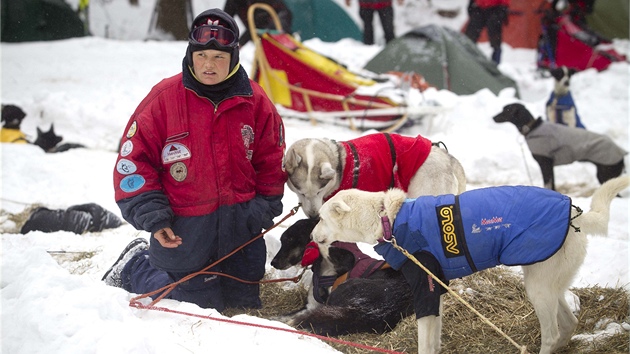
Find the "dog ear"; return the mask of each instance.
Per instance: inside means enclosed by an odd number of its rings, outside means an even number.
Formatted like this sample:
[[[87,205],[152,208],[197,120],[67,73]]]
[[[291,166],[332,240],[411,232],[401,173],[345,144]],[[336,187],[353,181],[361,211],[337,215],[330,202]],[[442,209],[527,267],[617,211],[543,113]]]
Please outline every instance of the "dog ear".
[[[295,152],[295,151],[291,149],[286,153],[283,164],[286,171],[290,174],[292,174],[299,165],[302,159],[300,155]]]
[[[335,176],[336,172],[332,167],[330,163],[326,162],[321,164],[321,172],[319,177],[323,179],[329,180],[333,178]]]
[[[331,200],[330,210],[334,215],[335,213],[335,217],[342,217],[347,213],[351,211],[351,207],[343,200],[342,199],[339,199],[335,200]]]
[[[570,68],[568,71],[568,76],[570,77],[574,75],[576,72],[577,74],[577,70],[573,68]]]

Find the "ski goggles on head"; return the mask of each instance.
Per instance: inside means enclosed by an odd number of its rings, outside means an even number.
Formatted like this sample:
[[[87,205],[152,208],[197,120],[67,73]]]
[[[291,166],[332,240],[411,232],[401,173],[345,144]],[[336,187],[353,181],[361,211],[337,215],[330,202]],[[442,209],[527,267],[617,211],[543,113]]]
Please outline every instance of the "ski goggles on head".
[[[238,43],[238,39],[233,31],[223,26],[209,25],[204,25],[197,27],[190,33],[189,40],[191,44],[201,46],[207,46],[214,40],[219,47],[227,47],[234,48]]]

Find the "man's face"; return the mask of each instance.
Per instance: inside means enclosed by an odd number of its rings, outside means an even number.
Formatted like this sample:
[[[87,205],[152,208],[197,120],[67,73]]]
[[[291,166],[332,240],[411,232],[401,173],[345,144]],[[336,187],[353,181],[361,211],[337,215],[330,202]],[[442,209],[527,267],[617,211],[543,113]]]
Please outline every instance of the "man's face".
[[[231,54],[218,50],[209,49],[205,50],[192,52],[193,66],[194,74],[200,82],[206,85],[215,85],[225,80],[229,73],[229,69],[231,58]]]

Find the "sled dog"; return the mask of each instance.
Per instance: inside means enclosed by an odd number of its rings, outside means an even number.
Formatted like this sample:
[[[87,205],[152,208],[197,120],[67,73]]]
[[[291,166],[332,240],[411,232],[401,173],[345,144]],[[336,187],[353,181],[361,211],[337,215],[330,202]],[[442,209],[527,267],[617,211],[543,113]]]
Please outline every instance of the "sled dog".
[[[404,191],[395,189],[385,192],[366,192],[353,189],[339,192],[320,208],[320,220],[312,232],[313,240],[324,246],[336,241],[376,243],[374,247],[394,269],[399,269],[413,289],[418,331],[418,353],[438,353],[440,346],[441,318],[439,294],[444,292],[423,270],[394,247],[391,239],[417,258],[434,274],[447,282],[500,264],[523,266],[525,290],[539,320],[541,331],[540,354],[549,354],[566,345],[579,322],[563,297],[586,256],[587,234],[606,235],[608,230],[610,204],[617,194],[630,185],[630,177],[622,176],[608,181],[595,191],[588,213],[572,205],[569,197],[544,188],[519,186],[490,187],[465,192],[460,195],[426,196],[407,200]]]
[[[367,191],[383,191],[395,187],[405,190],[411,198],[423,195],[458,194],[466,189],[466,178],[460,162],[446,151],[422,136],[408,137],[396,134],[378,133],[343,142],[326,139],[316,139],[310,138],[298,140],[290,146],[285,155],[284,166],[289,176],[287,186],[296,193],[306,215],[311,218],[316,217],[323,202],[340,190],[355,188]]]
[[[596,176],[600,183],[621,175],[625,169],[624,159],[627,152],[616,144],[610,137],[590,131],[547,122],[539,118],[534,118],[524,105],[517,103],[505,105],[502,112],[492,118],[497,123],[509,122],[515,125],[519,132],[523,135],[533,157],[540,167],[545,188],[555,190],[554,166],[566,165],[577,161],[594,163],[597,169]]]
[[[317,246],[312,244],[310,234],[319,220],[315,219],[303,219],[295,222],[280,236],[281,248],[270,263],[274,268],[283,270],[301,263],[303,267],[314,260],[312,267],[313,276],[308,288],[307,304],[305,308],[275,319],[294,327],[298,327],[321,335],[336,336],[354,333],[384,333],[394,328],[404,318],[413,313],[412,292],[402,274],[385,265],[383,261],[372,258],[362,253],[354,243],[344,243],[336,242],[330,246],[328,259],[320,256],[318,250],[313,257],[304,251],[313,252],[312,246],[317,250]]]
[[[582,123],[570,90],[570,78],[576,73],[575,69],[569,68],[564,66],[550,70],[550,72],[555,81],[553,90],[546,104],[546,108],[547,120],[552,123],[557,123],[572,127],[586,129]]]

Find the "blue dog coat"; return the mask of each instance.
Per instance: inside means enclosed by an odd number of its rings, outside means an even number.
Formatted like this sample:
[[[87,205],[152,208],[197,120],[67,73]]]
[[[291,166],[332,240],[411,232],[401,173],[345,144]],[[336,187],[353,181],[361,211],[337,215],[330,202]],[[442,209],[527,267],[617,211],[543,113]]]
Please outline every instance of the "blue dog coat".
[[[565,114],[574,115],[575,127],[579,128],[586,129],[582,123],[570,91],[565,95],[561,96],[557,96],[553,91],[550,97],[546,104],[547,107],[549,107],[555,102],[556,103],[553,110],[547,112],[549,121],[565,125],[569,125],[569,122],[564,121]]]
[[[449,280],[462,277],[501,264],[510,266],[531,264],[543,261],[555,254],[564,243],[570,225],[571,211],[571,198],[545,188],[521,186],[503,186],[479,189],[465,192],[460,195],[425,196],[406,200],[396,217],[393,227],[393,234],[397,243],[411,254],[422,251],[431,253],[442,267],[445,279]],[[386,241],[373,247],[396,271],[401,268],[407,257]]]

